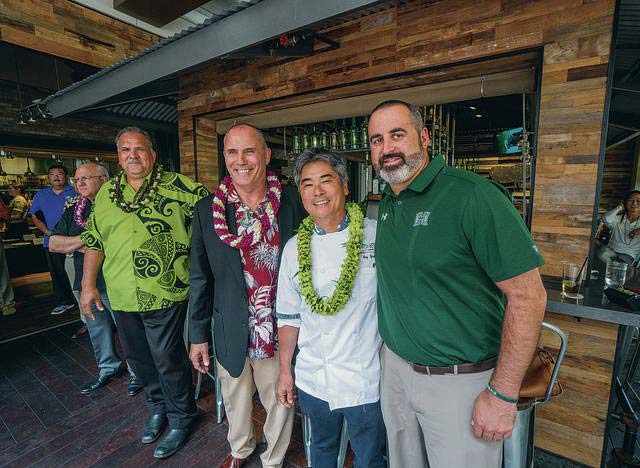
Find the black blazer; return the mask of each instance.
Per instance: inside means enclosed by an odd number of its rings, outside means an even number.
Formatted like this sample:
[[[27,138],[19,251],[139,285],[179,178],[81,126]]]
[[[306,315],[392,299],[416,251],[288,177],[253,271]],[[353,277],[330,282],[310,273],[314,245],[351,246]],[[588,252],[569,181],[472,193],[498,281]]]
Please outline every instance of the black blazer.
[[[210,341],[210,326],[213,313],[215,350],[216,357],[223,367],[234,377],[238,377],[243,370],[249,342],[248,305],[244,275],[239,250],[228,246],[221,241],[215,232],[213,225],[212,207],[213,194],[195,204],[192,234],[189,309],[189,338],[191,343],[202,343]],[[277,217],[280,236],[280,256],[286,243],[293,235],[301,221],[306,215],[297,191],[289,186],[283,186],[280,208]],[[226,206],[227,223],[231,232],[237,234],[234,205],[230,204]]]

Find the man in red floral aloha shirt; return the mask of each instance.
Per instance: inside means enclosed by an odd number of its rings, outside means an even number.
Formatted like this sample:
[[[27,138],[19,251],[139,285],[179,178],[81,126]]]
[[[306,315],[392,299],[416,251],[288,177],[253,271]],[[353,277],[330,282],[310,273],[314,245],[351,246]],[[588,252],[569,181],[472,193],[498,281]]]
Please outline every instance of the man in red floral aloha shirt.
[[[253,395],[256,389],[267,413],[264,428],[268,448],[260,455],[263,467],[281,466],[289,443],[293,424],[293,411],[279,404],[276,395],[279,372],[277,340],[274,307],[281,248],[292,235],[305,214],[298,193],[290,186],[282,186],[275,174],[267,170],[271,154],[261,132],[250,125],[238,124],[228,131],[224,140],[225,163],[230,176],[224,179],[214,194],[198,202],[194,209],[191,258],[189,321],[191,347],[190,358],[198,372],[205,372],[210,369],[209,347],[211,318],[213,318],[215,354],[229,426],[228,440],[232,451],[221,467],[241,467],[255,449],[256,443],[252,419]]]

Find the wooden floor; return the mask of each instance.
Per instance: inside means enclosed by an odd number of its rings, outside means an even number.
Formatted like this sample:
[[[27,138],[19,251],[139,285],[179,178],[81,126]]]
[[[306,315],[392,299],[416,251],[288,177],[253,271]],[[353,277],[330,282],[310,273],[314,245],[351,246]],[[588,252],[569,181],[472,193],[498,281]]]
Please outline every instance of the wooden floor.
[[[55,306],[52,295],[51,275],[47,272],[33,274],[11,279],[15,297],[17,313],[9,316],[0,316],[0,344],[4,341],[52,327],[59,326],[79,319],[79,312],[77,308],[72,309],[62,314],[54,315],[49,314]]]
[[[89,339],[85,336],[77,340],[70,339],[78,324],[73,324],[0,345],[0,466],[75,467],[105,467],[120,466],[137,468],[161,463],[165,466],[216,467],[230,451],[226,441],[227,423],[217,424],[214,415],[214,399],[210,382],[205,383],[204,396],[197,401],[201,415],[196,429],[183,449],[167,460],[159,461],[153,458],[155,444],[145,445],[139,442],[141,429],[146,416],[144,392],[132,398],[126,395],[127,375],[119,378],[90,396],[82,396],[78,389],[95,378],[97,371]],[[306,466],[301,438],[300,419],[297,414],[294,435],[284,465],[289,468]],[[264,412],[259,403],[254,402],[254,411],[257,435],[260,441]],[[261,466],[256,452],[244,466],[251,468]]]

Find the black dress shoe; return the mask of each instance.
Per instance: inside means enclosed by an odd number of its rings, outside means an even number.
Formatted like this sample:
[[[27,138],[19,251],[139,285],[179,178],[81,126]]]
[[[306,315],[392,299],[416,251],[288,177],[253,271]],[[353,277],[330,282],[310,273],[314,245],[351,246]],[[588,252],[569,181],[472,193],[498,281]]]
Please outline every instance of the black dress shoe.
[[[116,372],[108,374],[103,374],[99,375],[95,381],[91,383],[86,385],[80,389],[80,394],[87,395],[104,386],[111,380],[116,377],[120,375],[120,371],[116,371]]]
[[[171,429],[157,447],[154,452],[154,457],[161,459],[169,457],[178,451],[186,442],[191,432],[189,429]]]
[[[127,390],[127,394],[130,396],[134,396],[138,394],[144,387],[143,383],[138,379],[134,376],[132,376],[128,385]]]
[[[142,444],[147,444],[155,442],[159,438],[163,431],[165,427],[167,420],[165,414],[154,414],[149,416],[144,425],[141,440]]]

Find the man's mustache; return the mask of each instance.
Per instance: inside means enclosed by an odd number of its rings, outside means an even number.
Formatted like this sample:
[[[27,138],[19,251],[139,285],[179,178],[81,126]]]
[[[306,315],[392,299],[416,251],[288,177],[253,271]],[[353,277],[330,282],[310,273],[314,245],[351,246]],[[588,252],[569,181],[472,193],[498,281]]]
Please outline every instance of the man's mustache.
[[[133,158],[128,158],[125,162],[125,164],[137,163],[141,163],[142,161],[141,159],[136,157],[131,157]]]
[[[388,159],[398,158],[402,159],[402,162],[406,162],[406,159],[404,153],[396,152],[395,153],[391,153],[383,155],[380,162],[382,166]]]

